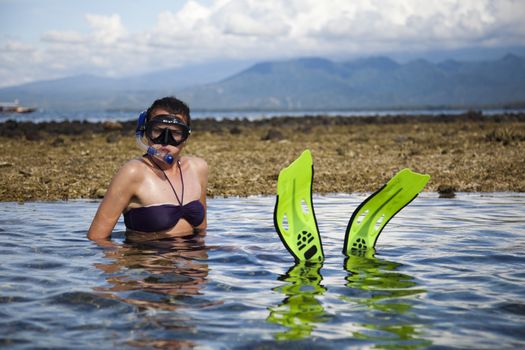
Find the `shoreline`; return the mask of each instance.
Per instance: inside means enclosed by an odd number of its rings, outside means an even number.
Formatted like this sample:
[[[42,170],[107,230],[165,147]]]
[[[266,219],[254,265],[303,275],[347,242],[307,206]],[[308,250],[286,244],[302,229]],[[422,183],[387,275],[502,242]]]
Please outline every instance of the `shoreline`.
[[[313,189],[314,194],[374,192],[399,170],[406,167],[418,172],[430,174],[431,178],[425,190],[431,192],[525,192],[525,157],[521,154],[525,144],[525,113],[510,113],[484,116],[479,112],[468,112],[458,115],[401,115],[349,117],[345,116],[283,116],[256,120],[240,119],[192,119],[193,132],[183,154],[203,157],[211,167],[207,196],[224,196],[275,195],[277,177],[280,170],[294,160],[306,147],[312,151],[315,170]],[[101,198],[112,177],[123,163],[141,154],[134,140],[135,121],[123,122],[24,122],[4,121],[0,125],[0,201],[38,201]]]

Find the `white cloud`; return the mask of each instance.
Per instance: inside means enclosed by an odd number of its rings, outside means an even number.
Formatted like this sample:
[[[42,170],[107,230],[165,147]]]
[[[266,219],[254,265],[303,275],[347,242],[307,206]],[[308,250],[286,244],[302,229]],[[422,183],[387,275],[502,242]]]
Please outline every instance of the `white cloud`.
[[[87,14],[86,19],[92,30],[93,41],[97,44],[110,45],[116,42],[127,35],[127,31],[122,24],[119,15],[115,14],[108,16],[95,15],[91,14]]]
[[[86,33],[53,30],[42,34],[40,44],[35,46],[19,41],[0,39],[0,67],[0,86],[45,77],[53,77],[88,72],[100,74],[124,75],[217,59],[233,58],[258,60],[306,55],[349,57],[408,50],[420,51],[430,49],[477,46],[525,45],[525,6],[522,1],[504,0],[431,0],[423,2],[419,0],[333,0],[329,1],[307,0],[216,0],[210,3],[188,1],[177,11],[166,10],[157,14],[157,22],[149,29],[138,32],[125,26],[120,14],[85,14],[85,20],[90,30]]]
[[[50,31],[43,34],[41,38],[43,42],[55,43],[76,44],[80,44],[85,41],[84,37],[80,33],[71,31]]]
[[[211,19],[211,23],[217,27],[223,35],[244,36],[248,36],[257,37],[262,39],[266,37],[285,36],[289,33],[290,26],[287,22],[288,18],[284,15],[286,11],[285,3],[281,2],[245,0],[247,1],[232,1],[218,8]]]
[[[210,14],[210,10],[207,8],[193,1],[189,1],[186,5],[181,8],[178,12],[174,13],[167,11],[161,12],[158,16],[158,22],[155,28],[153,29],[152,34],[160,36],[165,36],[179,38],[185,38],[186,36],[199,31],[208,24],[205,23]]]
[[[2,49],[2,52],[8,54],[16,54],[20,53],[21,54],[25,54],[30,53],[34,51],[33,47],[20,41],[8,40]]]

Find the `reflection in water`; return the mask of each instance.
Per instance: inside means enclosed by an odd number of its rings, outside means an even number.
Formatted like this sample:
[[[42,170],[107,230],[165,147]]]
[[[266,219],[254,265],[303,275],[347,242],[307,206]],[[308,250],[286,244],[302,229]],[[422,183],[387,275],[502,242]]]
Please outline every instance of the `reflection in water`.
[[[274,197],[210,198],[210,221],[216,222],[203,243],[198,236],[181,241],[146,244],[123,243],[125,225],[120,221],[112,241],[115,247],[99,247],[85,238],[86,228],[100,203],[91,201],[0,203],[0,330],[0,348],[25,349],[114,349],[190,348],[192,343],[199,349],[338,349],[407,348],[458,349],[502,349],[525,348],[525,271],[525,194],[459,194],[454,200],[436,199],[436,195],[428,193],[405,209],[393,235],[374,257],[350,257],[345,268],[340,227],[346,224],[340,216],[361,199],[345,195],[319,196],[315,199],[323,223],[325,260],[313,286],[305,277],[303,295],[310,293],[310,308],[320,311],[308,321],[307,312],[292,314],[298,307],[285,304],[303,284],[293,282],[293,272],[277,281],[293,264],[275,233],[270,218]],[[298,340],[275,340],[274,335],[292,328],[281,324],[300,325],[310,322],[311,335]],[[268,321],[271,311],[274,324]],[[220,302],[224,304],[205,307]]]
[[[402,264],[374,258],[374,250],[371,249],[360,255],[349,255],[345,261],[345,269],[348,273],[346,286],[350,288],[348,296],[342,297],[346,302],[355,303],[359,306],[356,310],[362,310],[358,318],[357,325],[365,330],[353,331],[353,337],[366,340],[373,340],[377,348],[419,349],[431,345],[430,341],[419,338],[421,320],[412,311],[412,299],[406,297],[425,293],[425,289],[417,288],[417,284],[411,276],[396,271]]]
[[[280,276],[278,279],[287,283],[274,289],[272,289],[287,296],[279,305],[269,308],[270,314],[267,319],[268,322],[275,323],[288,328],[288,330],[275,334],[276,340],[292,340],[301,339],[309,336],[315,328],[315,324],[326,322],[327,318],[326,313],[323,307],[316,297],[322,295],[326,290],[321,284],[322,278],[320,271],[322,264],[318,263],[299,262],[290,268],[286,274]]]
[[[183,313],[179,311],[185,307],[204,307],[211,304],[194,298],[202,293],[200,291],[206,282],[208,274],[207,253],[204,238],[204,232],[187,237],[180,237],[144,242],[125,242],[105,251],[105,258],[110,259],[109,263],[98,263],[94,266],[106,273],[109,286],[99,287],[95,289],[98,294],[130,304],[138,308],[140,319],[140,328],[145,329],[158,327],[149,327],[161,325],[165,333],[157,335],[154,339],[145,332],[137,339],[129,341],[128,345],[141,347],[145,346],[159,348],[187,348],[192,347],[193,343],[176,339],[178,331],[182,335],[194,331],[195,327]]]

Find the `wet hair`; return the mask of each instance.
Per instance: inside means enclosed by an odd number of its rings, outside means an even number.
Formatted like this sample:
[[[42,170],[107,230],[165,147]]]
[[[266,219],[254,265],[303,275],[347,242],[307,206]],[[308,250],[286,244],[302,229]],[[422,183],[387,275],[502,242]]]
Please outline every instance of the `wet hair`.
[[[184,116],[186,119],[187,125],[190,126],[191,119],[190,116],[190,110],[187,104],[173,96],[170,96],[155,100],[152,105],[148,108],[147,112],[147,116],[146,120],[149,121],[151,117],[151,113],[156,109],[162,109],[174,115],[178,114]]]

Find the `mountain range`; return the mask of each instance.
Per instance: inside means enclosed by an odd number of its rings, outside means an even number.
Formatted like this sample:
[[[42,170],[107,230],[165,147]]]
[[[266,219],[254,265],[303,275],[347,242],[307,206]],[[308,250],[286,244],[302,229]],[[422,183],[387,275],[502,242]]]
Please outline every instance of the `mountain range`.
[[[0,100],[6,101],[18,99],[25,105],[52,110],[106,110],[110,109],[139,110],[150,104],[155,98],[174,94],[187,102],[195,110],[309,110],[423,108],[442,108],[523,107],[525,103],[525,57],[512,54],[508,54],[499,59],[482,61],[469,61],[447,60],[435,63],[422,59],[399,63],[387,57],[373,57],[343,62],[336,62],[322,58],[301,58],[282,61],[261,62],[248,66],[244,65],[230,66],[221,70],[216,67],[196,66],[189,69],[176,69],[160,71],[144,75],[122,78],[108,78],[86,75],[30,83],[0,89]]]

